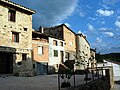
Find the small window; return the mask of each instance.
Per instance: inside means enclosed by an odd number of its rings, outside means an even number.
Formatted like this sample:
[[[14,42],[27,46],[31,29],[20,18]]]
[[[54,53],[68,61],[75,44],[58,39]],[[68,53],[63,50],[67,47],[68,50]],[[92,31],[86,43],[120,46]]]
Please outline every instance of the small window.
[[[65,59],[68,60],[69,60],[69,56],[70,56],[68,52],[65,52]]]
[[[8,21],[16,22],[15,21],[16,15],[16,11],[12,10],[9,10],[8,13]]]
[[[63,46],[63,42],[60,41],[60,46]]]
[[[58,50],[54,50],[54,57],[58,57]]]
[[[53,40],[53,45],[57,46],[57,41],[55,40]]]
[[[38,54],[43,54],[43,46],[38,46]]]
[[[12,32],[12,42],[19,42],[19,33],[15,32]]]
[[[27,31],[27,28],[24,28],[24,31]]]
[[[33,69],[35,69],[35,64],[33,64]]]
[[[17,65],[22,65],[22,62],[17,62]]]
[[[22,60],[27,60],[27,54],[22,54]]]

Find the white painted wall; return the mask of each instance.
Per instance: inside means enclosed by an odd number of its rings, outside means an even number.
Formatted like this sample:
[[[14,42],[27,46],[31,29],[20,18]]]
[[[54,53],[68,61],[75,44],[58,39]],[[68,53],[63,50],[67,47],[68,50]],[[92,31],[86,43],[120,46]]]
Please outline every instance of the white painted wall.
[[[106,61],[106,66],[113,66],[114,78],[115,82],[116,81],[120,80],[120,64],[117,64],[113,62],[111,62],[104,60],[105,63]]]
[[[63,40],[59,40],[54,38],[49,37],[49,63],[47,63],[51,66],[52,66],[56,64],[60,64],[61,63],[60,58],[60,51],[63,51],[64,56],[63,54],[64,58],[65,61],[65,56],[64,47],[64,41]],[[54,57],[54,50],[58,50],[58,57]],[[58,44],[57,46],[53,45],[53,40],[57,40]],[[63,46],[60,46],[60,41],[62,41],[63,42]]]

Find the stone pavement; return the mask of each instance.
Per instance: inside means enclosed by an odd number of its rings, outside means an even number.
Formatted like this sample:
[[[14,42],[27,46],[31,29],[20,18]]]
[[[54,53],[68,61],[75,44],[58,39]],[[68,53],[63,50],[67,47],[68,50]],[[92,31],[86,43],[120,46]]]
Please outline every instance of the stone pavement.
[[[0,76],[0,90],[58,90],[58,75],[56,74],[52,75],[44,75],[32,77],[23,77],[7,76]],[[84,75],[77,75],[75,76],[76,78],[76,86],[81,84],[85,84],[84,77]],[[73,75],[70,81],[72,86],[74,85],[73,82],[74,78],[73,80]]]

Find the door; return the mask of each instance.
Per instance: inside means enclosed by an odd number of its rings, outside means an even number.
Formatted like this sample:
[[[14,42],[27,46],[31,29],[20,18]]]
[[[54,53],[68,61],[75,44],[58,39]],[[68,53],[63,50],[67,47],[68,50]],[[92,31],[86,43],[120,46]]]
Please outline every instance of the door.
[[[0,74],[9,74],[13,72],[13,54],[9,53],[0,52]]]
[[[37,73],[38,75],[42,75],[47,74],[48,70],[48,63],[42,62],[41,63],[37,62]]]
[[[63,51],[60,51],[60,60],[63,64],[64,61],[64,58]]]

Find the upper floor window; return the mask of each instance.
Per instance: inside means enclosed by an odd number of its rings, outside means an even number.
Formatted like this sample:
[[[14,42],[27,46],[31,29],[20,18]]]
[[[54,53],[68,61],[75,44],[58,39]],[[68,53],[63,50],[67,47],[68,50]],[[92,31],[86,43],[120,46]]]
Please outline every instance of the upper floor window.
[[[22,60],[27,60],[27,54],[22,54]]]
[[[60,41],[60,46],[63,46],[63,42]]]
[[[8,21],[16,22],[15,21],[16,15],[16,11],[12,10],[9,10],[8,13]]]
[[[54,57],[58,57],[58,50],[54,50]]]
[[[53,40],[53,45],[57,46],[57,44],[58,44],[56,40]]]
[[[12,42],[19,42],[19,33],[15,32],[12,32]]]
[[[27,31],[27,28],[24,28],[24,31]]]
[[[38,46],[38,54],[43,54],[43,46]]]

